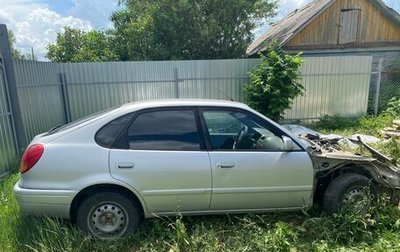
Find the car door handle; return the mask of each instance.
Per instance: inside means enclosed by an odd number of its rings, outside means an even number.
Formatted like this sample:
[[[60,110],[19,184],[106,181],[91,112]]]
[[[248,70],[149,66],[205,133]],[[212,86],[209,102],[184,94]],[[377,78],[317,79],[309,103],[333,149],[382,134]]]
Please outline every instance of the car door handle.
[[[233,163],[217,163],[217,167],[220,168],[231,168],[235,167],[235,164]]]
[[[132,163],[120,163],[116,166],[119,168],[124,169],[134,168],[134,164]]]

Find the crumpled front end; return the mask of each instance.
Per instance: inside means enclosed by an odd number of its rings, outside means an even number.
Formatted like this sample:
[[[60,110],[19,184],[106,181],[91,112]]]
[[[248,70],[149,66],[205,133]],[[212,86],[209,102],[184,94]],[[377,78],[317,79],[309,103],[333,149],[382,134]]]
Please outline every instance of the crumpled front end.
[[[359,137],[356,139],[350,139],[346,138],[346,141],[350,141],[351,143],[359,146],[358,150],[362,147],[363,153],[359,154],[355,148],[354,151],[343,150],[338,143],[337,139],[322,138],[316,135],[307,134],[301,137],[301,138],[309,143],[308,151],[313,161],[315,171],[316,179],[322,178],[328,176],[334,172],[350,171],[363,174],[370,178],[382,188],[387,190],[394,201],[398,202],[400,189],[400,166],[393,160],[387,157],[366,143]]]

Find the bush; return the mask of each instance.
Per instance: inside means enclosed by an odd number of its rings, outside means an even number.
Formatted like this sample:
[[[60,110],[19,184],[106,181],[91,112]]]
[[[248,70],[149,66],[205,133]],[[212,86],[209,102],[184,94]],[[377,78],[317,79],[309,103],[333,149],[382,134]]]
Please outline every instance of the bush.
[[[330,130],[341,130],[349,128],[357,127],[358,125],[358,121],[353,118],[341,117],[343,116],[337,115],[330,116],[326,114],[319,119],[320,120],[316,123],[316,127],[319,129]]]
[[[300,81],[301,76],[299,68],[302,62],[300,58],[300,54],[294,55],[287,55],[277,44],[267,45],[266,51],[260,55],[262,61],[249,72],[250,83],[245,85],[244,90],[248,105],[258,111],[276,121],[282,118],[285,110],[291,108],[293,101],[293,99],[304,92],[304,88]]]
[[[380,134],[380,130],[386,127],[391,125],[393,118],[391,115],[387,114],[380,114],[380,115],[376,117],[368,116],[362,117],[358,119],[359,127],[359,131],[366,134],[370,134],[375,135]]]
[[[400,115],[400,97],[392,97],[389,101],[387,107],[385,111],[385,113],[389,114],[394,117],[399,117]]]

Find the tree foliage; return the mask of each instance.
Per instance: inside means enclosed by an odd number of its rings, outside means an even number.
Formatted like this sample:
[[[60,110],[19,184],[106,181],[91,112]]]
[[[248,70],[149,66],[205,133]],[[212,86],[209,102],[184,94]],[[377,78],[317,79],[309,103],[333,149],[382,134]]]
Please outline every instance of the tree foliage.
[[[111,41],[109,36],[103,31],[98,31],[94,30],[87,32],[65,26],[64,32],[57,33],[56,42],[53,44],[48,45],[48,50],[46,57],[53,62],[82,62],[105,61],[117,60],[118,56],[114,52],[111,46]]]
[[[273,15],[276,9],[276,0],[150,0],[146,1],[136,0],[119,0],[121,8],[114,12],[111,17],[114,27],[106,32],[100,31],[94,31],[86,32],[66,27],[64,32],[57,34],[56,42],[48,46],[47,58],[54,62],[102,61],[115,60],[158,60],[201,59],[238,58],[244,56],[247,47],[253,39],[253,30],[261,20],[265,21]]]
[[[276,121],[282,118],[285,110],[291,108],[294,98],[303,94],[304,88],[300,81],[301,75],[300,70],[300,66],[302,62],[300,58],[300,54],[294,55],[287,55],[277,44],[267,45],[266,51],[260,55],[262,61],[249,72],[250,83],[245,85],[245,90],[246,102],[253,108],[265,115]]]
[[[122,60],[156,60],[237,58],[245,56],[246,49],[253,38],[252,32],[260,20],[265,20],[273,16],[276,8],[276,0],[177,0],[151,0],[147,1],[135,0],[120,0],[120,4],[126,7],[118,11],[114,12],[111,18],[115,28],[112,32],[115,37],[116,52]]]
[[[17,49],[15,47],[16,39],[14,33],[10,30],[8,30],[8,37],[11,53],[12,57],[15,59],[30,60],[36,60],[36,57],[33,56],[34,58],[32,59],[32,55],[28,54],[24,54]]]

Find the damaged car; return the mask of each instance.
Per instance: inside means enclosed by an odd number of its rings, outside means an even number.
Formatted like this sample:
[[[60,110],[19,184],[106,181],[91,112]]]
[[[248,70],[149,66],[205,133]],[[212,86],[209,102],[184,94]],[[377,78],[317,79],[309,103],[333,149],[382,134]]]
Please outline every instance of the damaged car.
[[[95,114],[36,136],[29,145],[22,156],[20,168],[20,178],[13,190],[23,213],[69,219],[85,232],[101,238],[113,238],[127,235],[135,231],[144,218],[169,215],[193,215],[302,210],[320,202],[327,212],[337,212],[362,202],[362,207],[366,208],[373,203],[373,198],[383,187],[395,198],[400,187],[398,166],[360,140],[357,142],[372,152],[370,157],[345,153],[318,141],[319,136],[300,137],[242,103],[213,100],[168,100],[160,101],[135,102]]]

